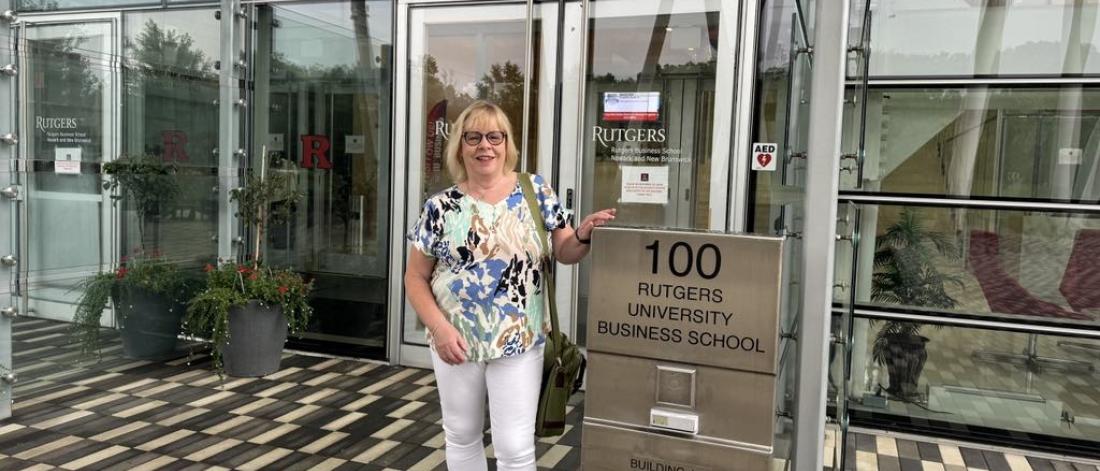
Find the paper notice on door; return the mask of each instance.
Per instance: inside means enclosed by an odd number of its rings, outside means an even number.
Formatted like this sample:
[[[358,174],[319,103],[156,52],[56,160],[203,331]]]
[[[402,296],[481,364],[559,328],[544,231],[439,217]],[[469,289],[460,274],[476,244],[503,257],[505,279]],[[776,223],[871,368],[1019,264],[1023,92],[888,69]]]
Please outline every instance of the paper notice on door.
[[[1058,165],[1081,165],[1082,159],[1083,149],[1079,148],[1060,148],[1058,156]]]
[[[274,152],[283,152],[285,149],[285,135],[278,133],[268,133],[267,147],[267,151]]]
[[[55,152],[54,170],[56,174],[80,174],[80,166],[82,158],[82,149],[78,147],[72,148],[68,148],[56,147]]]
[[[345,153],[351,154],[356,153],[365,153],[365,140],[363,135],[345,135]]]
[[[625,203],[660,204],[668,204],[668,168],[664,167],[622,166],[622,185],[620,202]]]

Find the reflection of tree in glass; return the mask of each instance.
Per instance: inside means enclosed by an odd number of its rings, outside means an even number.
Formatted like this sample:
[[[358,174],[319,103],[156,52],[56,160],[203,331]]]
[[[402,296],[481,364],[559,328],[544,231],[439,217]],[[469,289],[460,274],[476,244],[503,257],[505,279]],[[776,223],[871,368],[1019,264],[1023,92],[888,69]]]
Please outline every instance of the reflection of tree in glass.
[[[34,0],[23,0],[19,2],[20,6],[19,9],[23,11],[51,11],[60,9],[59,1],[55,0],[42,1]]]
[[[468,89],[465,85],[457,86],[449,71],[440,68],[436,59],[430,55],[424,55],[423,60],[424,93],[426,107],[425,111],[431,110],[441,103],[446,102],[446,121],[452,124],[461,111],[477,100],[485,100],[498,104],[509,118],[519,147],[518,136],[522,131],[521,127],[523,112],[523,94],[524,76],[520,66],[509,61],[491,65],[486,73],[476,82],[472,84],[476,95],[472,96],[464,90]],[[429,169],[425,174],[424,191],[426,195],[442,190],[452,184],[449,176],[444,171],[433,171]],[[426,127],[431,123],[424,123]]]
[[[124,82],[128,98],[123,107],[134,107],[137,112],[125,113],[127,119],[140,121],[127,123],[126,130],[140,130],[144,134],[140,141],[127,138],[127,151],[132,154],[148,154],[180,159],[181,155],[166,155],[164,132],[182,131],[186,138],[186,143],[178,143],[192,149],[212,149],[217,138],[216,108],[209,105],[217,95],[217,74],[213,68],[213,61],[195,45],[192,35],[169,30],[151,19],[146,21],[142,30],[131,41],[128,37],[125,43],[128,59],[124,68]],[[212,164],[213,156],[206,152],[188,152],[186,161],[188,166]],[[140,149],[133,146],[138,142],[142,143]]]
[[[83,44],[91,36],[79,30],[66,29],[64,37],[30,38],[28,42],[29,71],[33,79],[32,116],[46,118],[73,118],[76,127],[68,129],[38,128],[34,134],[35,149],[45,156],[52,156],[55,148],[83,147],[83,160],[94,161],[101,159],[101,133],[103,80],[99,75],[109,67],[107,58]],[[56,29],[42,29],[46,34],[55,33]]]
[[[439,68],[437,60],[432,55],[424,55],[424,89],[426,100],[430,107],[440,101],[447,100],[449,104],[448,108],[455,110],[452,117],[456,117],[459,112],[473,102],[475,98],[458,90],[455,86],[453,78],[447,73]]]
[[[477,94],[478,99],[487,100],[495,103],[499,106],[514,120],[522,115],[523,105],[523,94],[524,76],[518,65],[509,62],[502,64],[495,64],[491,66],[489,72],[482,77],[476,84]]]
[[[146,236],[151,235],[153,244],[170,243],[175,237],[170,233],[162,234],[162,223],[181,215],[191,218],[212,212],[210,188],[214,182],[208,169],[214,166],[216,157],[209,151],[217,145],[217,107],[210,105],[218,95],[218,76],[213,66],[213,59],[197,46],[191,34],[179,31],[149,18],[134,33],[124,36],[123,84],[125,88],[123,153],[132,156],[145,156],[147,169],[153,169],[157,161],[176,170],[156,176],[178,196],[160,202],[154,211],[143,207],[143,201],[134,194],[126,193],[124,208],[136,210],[137,244],[144,245]],[[129,162],[124,154],[118,162]],[[125,240],[124,244],[131,245],[136,241]]]
[[[485,100],[495,103],[501,107],[513,122],[513,127],[517,126],[522,115],[523,103],[523,73],[519,65],[507,61],[502,64],[494,64],[489,67],[489,71],[480,78],[474,85],[476,96],[472,96],[456,87],[454,81],[447,72],[440,69],[435,58],[429,54],[424,56],[425,97],[429,107],[442,100],[448,100],[448,118],[453,121],[462,110],[477,100]]]
[[[190,34],[166,30],[151,19],[145,23],[144,28],[132,42],[127,41],[127,50],[132,51],[131,58],[135,69],[146,76],[179,76],[203,80],[216,80],[216,75],[213,70],[212,61],[200,50],[194,46],[194,41]]]
[[[379,119],[385,115],[383,98],[390,88],[388,48],[375,46],[368,27],[367,5],[351,4],[351,14],[356,38],[354,43],[357,53],[354,60],[336,64],[319,64],[314,56],[272,49],[269,55],[273,109],[284,107],[295,110],[303,93],[311,106],[322,106],[331,113],[331,121],[297,123],[297,114],[293,112],[270,115],[269,128],[275,134],[289,126],[303,126],[309,129],[308,133],[324,135],[331,139],[328,153],[333,168],[325,169],[326,179],[303,179],[308,194],[322,194],[326,196],[325,217],[333,235],[328,241],[317,241],[318,246],[326,250],[343,251],[355,243],[351,227],[357,221],[364,221],[364,230],[368,238],[376,235],[376,208],[369,203],[356,210],[359,201],[378,201],[379,162],[387,155],[378,143]],[[285,151],[270,152],[271,160],[298,167],[301,152],[292,147]],[[362,136],[362,152],[347,152],[345,138],[350,135]],[[347,36],[333,37],[321,36],[322,43],[341,46],[350,45]],[[274,47],[278,48],[285,42],[275,39]],[[272,237],[276,237],[279,230],[271,230]],[[302,171],[304,177],[312,172]],[[315,101],[322,95],[324,101]]]

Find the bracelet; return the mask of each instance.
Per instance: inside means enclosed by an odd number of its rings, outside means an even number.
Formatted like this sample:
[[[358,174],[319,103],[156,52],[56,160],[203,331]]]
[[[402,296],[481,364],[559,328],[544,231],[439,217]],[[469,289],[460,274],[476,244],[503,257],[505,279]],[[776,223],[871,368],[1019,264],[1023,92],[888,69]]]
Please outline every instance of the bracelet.
[[[579,236],[579,231],[574,231],[574,236],[575,238],[580,244],[587,245],[591,243],[591,238],[587,239],[581,239]]]

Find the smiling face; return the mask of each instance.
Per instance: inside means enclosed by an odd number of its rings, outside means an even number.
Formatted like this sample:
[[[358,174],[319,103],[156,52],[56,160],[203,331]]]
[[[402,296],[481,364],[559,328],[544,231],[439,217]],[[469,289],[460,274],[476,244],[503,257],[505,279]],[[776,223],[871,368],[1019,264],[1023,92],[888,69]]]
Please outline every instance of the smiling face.
[[[449,136],[445,153],[447,170],[455,183],[460,183],[472,178],[496,177],[514,171],[518,163],[519,157],[515,144],[515,135],[507,115],[497,105],[483,101],[477,101],[465,109],[454,122],[454,128]]]
[[[506,130],[499,126],[495,118],[487,113],[479,116],[473,116],[467,124],[461,135],[457,136],[461,141],[460,153],[467,176],[473,179],[494,178],[505,173],[505,163],[507,155],[507,142],[510,137],[506,135]]]

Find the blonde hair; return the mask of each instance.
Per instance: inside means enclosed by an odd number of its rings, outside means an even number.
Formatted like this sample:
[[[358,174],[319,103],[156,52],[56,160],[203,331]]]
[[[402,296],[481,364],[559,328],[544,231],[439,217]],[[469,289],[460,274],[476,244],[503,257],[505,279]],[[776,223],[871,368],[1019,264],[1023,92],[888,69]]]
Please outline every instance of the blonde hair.
[[[467,124],[482,122],[487,119],[493,119],[506,135],[505,143],[506,149],[506,158],[503,171],[507,172],[512,171],[516,168],[519,159],[518,152],[514,142],[515,136],[510,122],[507,116],[501,108],[495,104],[479,100],[467,107],[458,117],[451,130],[445,154],[447,169],[454,183],[460,183],[466,181],[468,177],[461,156],[462,136],[466,129]]]

